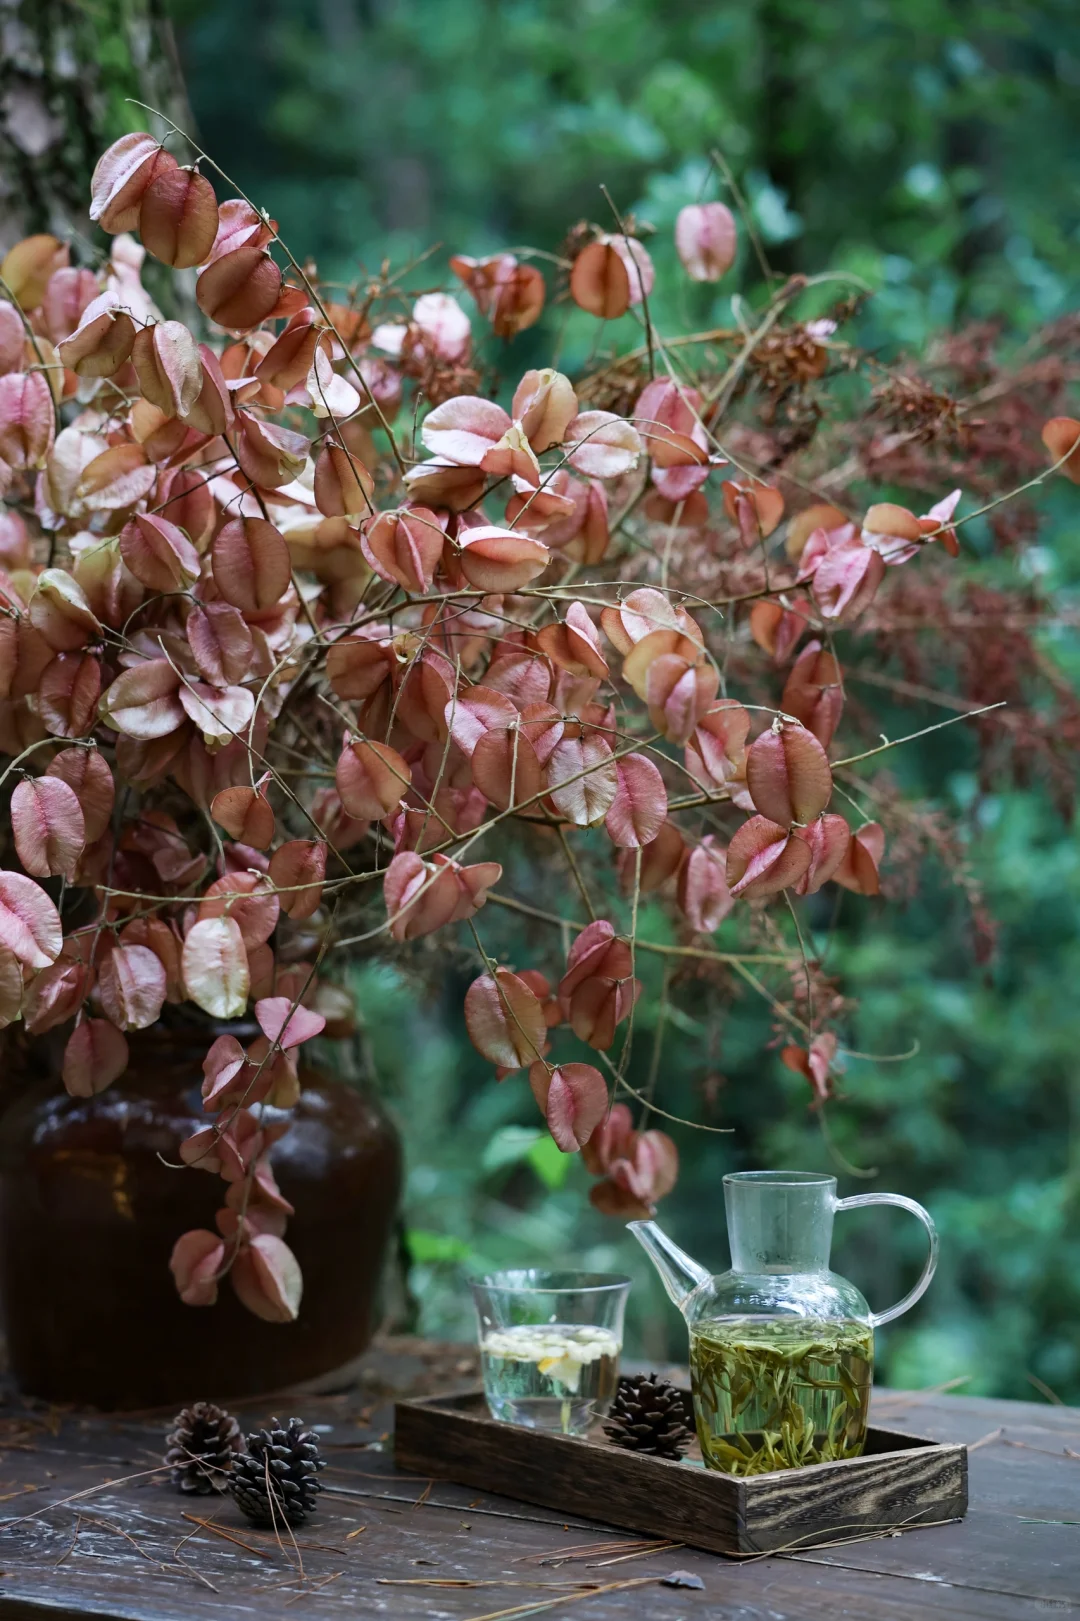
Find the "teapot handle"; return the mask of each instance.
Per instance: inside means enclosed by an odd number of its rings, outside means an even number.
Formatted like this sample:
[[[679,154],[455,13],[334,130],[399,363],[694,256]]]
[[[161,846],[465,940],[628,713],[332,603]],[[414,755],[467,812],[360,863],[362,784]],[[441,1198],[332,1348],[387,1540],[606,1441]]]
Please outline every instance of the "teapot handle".
[[[939,1244],[937,1230],[928,1212],[914,1200],[901,1195],[886,1193],[869,1193],[837,1200],[834,1207],[837,1212],[870,1206],[885,1205],[897,1206],[916,1216],[925,1226],[929,1241],[929,1253],[923,1272],[912,1290],[890,1309],[880,1313],[870,1313],[870,1324],[875,1327],[893,1320],[911,1308],[927,1290],[936,1270]]]

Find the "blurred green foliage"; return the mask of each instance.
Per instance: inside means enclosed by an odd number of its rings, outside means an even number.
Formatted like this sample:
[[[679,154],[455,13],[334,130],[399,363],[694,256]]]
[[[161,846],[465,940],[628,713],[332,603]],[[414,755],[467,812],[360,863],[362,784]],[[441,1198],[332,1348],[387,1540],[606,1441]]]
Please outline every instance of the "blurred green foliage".
[[[890,355],[950,323],[992,317],[1020,336],[1076,304],[1080,186],[1080,12],[1067,0],[1002,5],[983,0],[756,0],[211,0],[174,0],[191,97],[204,145],[278,219],[291,246],[343,280],[429,247],[473,253],[525,242],[553,250],[576,218],[608,219],[598,185],[657,228],[658,320],[668,327],[726,316],[729,300],[667,276],[675,211],[717,182],[707,155],[718,147],[741,181],[772,260],[782,270],[855,270],[877,289],[871,334]],[[968,1391],[1033,1397],[1028,1372],[1080,1402],[1080,1080],[1077,1076],[1080,868],[1075,839],[1035,789],[988,794],[977,785],[974,743],[960,726],[893,758],[899,780],[957,818],[969,865],[1000,928],[991,965],[976,966],[967,903],[946,872],[929,867],[919,897],[905,906],[846,899],[828,960],[861,1002],[850,1045],[873,1055],[918,1054],[903,1062],[853,1058],[829,1122],[838,1154],[878,1173],[871,1184],[926,1201],[942,1229],[942,1267],[927,1301],[881,1336],[882,1372],[894,1384],[923,1385],[969,1375]],[[379,1073],[407,1131],[413,1285],[428,1332],[470,1333],[463,1272],[478,1265],[552,1260],[633,1271],[632,1346],[652,1357],[683,1354],[682,1327],[632,1242],[586,1205],[588,1177],[545,1138],[522,1077],[498,1085],[464,1038],[460,997],[476,968],[441,941],[402,969],[373,961],[354,970]],[[764,1164],[835,1165],[801,1081],[768,1052],[769,1012],[752,996],[737,997],[718,1019],[714,986],[683,985],[663,1045],[658,1096],[666,1109],[734,1130],[725,1137],[675,1128],[685,1172],[662,1217],[686,1248],[719,1270],[726,1263],[720,1178],[727,1168]],[[922,1260],[917,1224],[876,1212],[840,1223],[834,1261],[880,1306],[906,1289]],[[1075,602],[1080,563],[1074,491],[1056,488],[1036,561],[1064,607]],[[635,1036],[635,1085],[648,1070],[659,983],[653,960]],[[520,963],[557,949],[500,921],[499,950]],[[1047,651],[1076,677],[1076,648],[1047,638]],[[906,708],[903,730],[938,719],[941,711]],[[665,920],[646,909],[643,930],[664,940]],[[1013,562],[988,559],[987,577],[1008,577]]]
[[[1018,322],[1047,315],[1075,276],[1080,183],[1080,13],[1070,1],[832,0],[825,6],[775,0],[419,0],[174,0],[194,112],[207,147],[330,275],[404,258],[440,240],[452,251],[477,252],[522,242],[553,249],[577,217],[608,218],[598,187],[605,182],[621,209],[643,199],[667,213],[698,194],[705,154],[719,146],[741,177],[780,268],[875,268],[892,281],[915,280],[932,321],[1005,309]]]

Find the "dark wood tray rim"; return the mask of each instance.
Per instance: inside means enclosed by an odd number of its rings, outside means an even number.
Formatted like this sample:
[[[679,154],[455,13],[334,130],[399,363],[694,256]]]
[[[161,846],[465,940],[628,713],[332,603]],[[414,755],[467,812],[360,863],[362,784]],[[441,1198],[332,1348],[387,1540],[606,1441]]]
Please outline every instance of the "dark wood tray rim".
[[[907,1456],[924,1451],[966,1453],[966,1444],[940,1441],[871,1424],[867,1430],[867,1446],[858,1458],[828,1461],[799,1468],[760,1473],[753,1476],[734,1476],[719,1470],[710,1470],[696,1460],[676,1460],[642,1454],[624,1453],[650,1468],[674,1469],[683,1474],[690,1467],[697,1477],[753,1488],[756,1482],[789,1482],[795,1477],[806,1479],[818,1471],[862,1464],[866,1459],[887,1457],[895,1453]],[[395,1422],[398,1409],[429,1411],[444,1409],[459,1419],[501,1432],[510,1431],[516,1436],[545,1436],[558,1443],[567,1443],[605,1454],[612,1452],[611,1443],[594,1436],[565,1435],[558,1432],[533,1430],[494,1419],[487,1410],[483,1388],[470,1386],[432,1396],[400,1401],[395,1404]]]
[[[491,1419],[481,1390],[473,1389],[397,1403],[395,1410],[395,1458],[402,1468],[624,1529],[725,1554],[780,1552],[960,1520],[967,1511],[967,1449],[965,1445],[870,1426],[867,1451],[859,1457],[744,1477],[621,1449],[603,1440],[528,1429]]]

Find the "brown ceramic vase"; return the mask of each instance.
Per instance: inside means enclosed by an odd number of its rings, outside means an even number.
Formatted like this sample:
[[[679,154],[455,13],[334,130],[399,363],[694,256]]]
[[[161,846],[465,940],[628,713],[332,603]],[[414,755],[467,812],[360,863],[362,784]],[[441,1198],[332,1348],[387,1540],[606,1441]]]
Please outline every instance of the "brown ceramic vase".
[[[271,1325],[245,1311],[226,1282],[212,1308],[185,1307],[177,1297],[167,1263],[176,1238],[188,1228],[213,1228],[223,1189],[214,1175],[172,1168],[181,1139],[208,1122],[201,1106],[202,1059],[220,1027],[163,1024],[128,1036],[131,1063],[119,1081],[93,1100],[66,1095],[59,1080],[61,1041],[8,1039],[3,1052],[5,1110],[0,1121],[0,1301],[12,1374],[22,1392],[50,1400],[117,1410],[270,1392],[341,1369],[365,1348],[373,1332],[376,1296],[400,1191],[401,1157],[398,1134],[373,1095],[311,1066],[301,1068],[302,1095],[286,1134],[272,1149],[273,1169],[283,1193],[297,1209],[286,1234],[304,1273],[304,1294],[297,1322]]]

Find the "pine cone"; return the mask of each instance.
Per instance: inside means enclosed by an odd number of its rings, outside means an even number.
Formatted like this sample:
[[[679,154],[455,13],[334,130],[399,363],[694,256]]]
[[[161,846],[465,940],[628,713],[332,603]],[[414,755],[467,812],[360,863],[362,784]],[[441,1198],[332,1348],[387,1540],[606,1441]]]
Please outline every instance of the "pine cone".
[[[184,1409],[178,1414],[166,1439],[168,1450],[163,1461],[172,1467],[171,1481],[175,1489],[183,1493],[205,1495],[226,1491],[233,1461],[243,1444],[239,1427],[233,1415],[211,1403],[200,1402]]]
[[[241,1511],[256,1524],[271,1527],[284,1523],[297,1527],[315,1510],[317,1493],[323,1488],[317,1474],[327,1465],[319,1456],[317,1440],[312,1432],[303,1429],[301,1420],[292,1418],[285,1429],[275,1417],[270,1428],[247,1435],[247,1451],[235,1459],[230,1480],[230,1490]]]
[[[603,1425],[605,1434],[614,1444],[645,1454],[677,1459],[685,1453],[692,1439],[691,1416],[686,1395],[670,1383],[652,1374],[646,1376],[623,1376],[620,1380],[607,1422]]]

